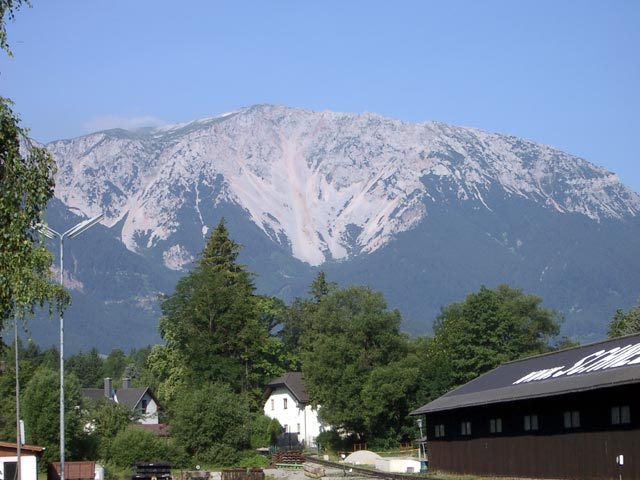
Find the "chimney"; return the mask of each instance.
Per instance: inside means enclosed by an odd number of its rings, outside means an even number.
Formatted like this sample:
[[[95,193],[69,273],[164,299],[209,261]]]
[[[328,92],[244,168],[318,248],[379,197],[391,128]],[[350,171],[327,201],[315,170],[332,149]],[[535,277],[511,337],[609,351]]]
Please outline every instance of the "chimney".
[[[113,394],[112,379],[107,377],[108,378],[104,378],[104,394],[108,399],[112,399],[113,398]]]
[[[122,378],[122,388],[125,389],[129,389],[130,387],[130,379],[126,377]]]

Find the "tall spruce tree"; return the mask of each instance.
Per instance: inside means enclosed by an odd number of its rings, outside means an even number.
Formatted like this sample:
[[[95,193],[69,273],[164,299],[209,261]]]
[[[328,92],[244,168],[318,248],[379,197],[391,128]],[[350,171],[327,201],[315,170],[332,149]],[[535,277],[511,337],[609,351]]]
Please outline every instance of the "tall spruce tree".
[[[262,386],[264,380],[259,373],[263,347],[268,338],[268,333],[261,323],[251,274],[236,262],[241,246],[230,239],[224,218],[210,236],[195,269],[179,281],[173,294],[163,301],[161,307],[163,315],[160,321],[160,334],[183,364],[183,371],[191,382],[201,383],[223,381],[227,383],[237,392],[252,390]]]

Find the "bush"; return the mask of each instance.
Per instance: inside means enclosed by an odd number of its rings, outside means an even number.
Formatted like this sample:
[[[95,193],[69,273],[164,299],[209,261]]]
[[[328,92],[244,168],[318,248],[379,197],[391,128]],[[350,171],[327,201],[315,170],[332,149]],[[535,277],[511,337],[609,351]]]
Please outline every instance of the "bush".
[[[251,447],[253,449],[266,447],[270,446],[269,427],[271,420],[269,417],[262,414],[256,414],[251,423]]]
[[[340,451],[344,449],[344,442],[340,436],[337,432],[332,430],[328,430],[321,433],[317,436],[316,443],[320,444],[322,448],[331,451],[336,452]]]
[[[273,446],[277,445],[279,436],[280,436],[282,431],[282,427],[279,421],[275,418],[270,420],[267,429],[267,434],[269,446]]]
[[[231,467],[237,464],[240,459],[240,454],[236,449],[229,445],[221,443],[214,443],[209,449],[204,452],[199,453],[196,459],[198,463],[210,465],[218,467]]]
[[[248,468],[258,467],[259,468],[266,467],[270,463],[268,458],[263,455],[257,454],[253,451],[247,451],[243,453],[242,458],[238,464],[239,467]]]
[[[231,453],[249,447],[250,443],[248,427],[250,423],[248,415],[248,404],[246,396],[235,394],[228,385],[221,384],[209,384],[196,388],[191,388],[181,392],[174,401],[171,424],[171,434],[175,441],[191,456],[199,459],[203,463],[218,463],[228,465],[234,462],[226,463],[233,457]],[[210,458],[222,460],[214,462],[206,461]]]
[[[137,462],[149,462],[166,460],[170,458],[170,453],[168,445],[151,433],[140,428],[134,425],[130,425],[116,435],[109,447],[108,456],[109,460],[115,465],[119,467],[131,467]]]

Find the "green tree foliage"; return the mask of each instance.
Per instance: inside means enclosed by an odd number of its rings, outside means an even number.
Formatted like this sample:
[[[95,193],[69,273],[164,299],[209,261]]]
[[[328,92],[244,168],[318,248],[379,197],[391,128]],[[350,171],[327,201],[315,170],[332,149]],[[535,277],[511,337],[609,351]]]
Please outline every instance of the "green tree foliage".
[[[278,439],[282,431],[283,427],[277,419],[273,418],[272,420],[271,418],[267,427],[267,434],[268,442],[269,446],[273,446],[277,445]]]
[[[414,356],[409,356],[385,365],[381,365],[373,369],[364,384],[360,395],[362,406],[361,406],[368,438],[385,439],[389,444],[402,442],[408,439],[407,433],[416,420],[409,417],[409,413],[416,408],[416,395],[420,380],[418,364],[414,362]]]
[[[103,368],[103,375],[114,380],[114,384],[118,385],[123,376],[125,370],[129,362],[124,352],[118,348],[112,350],[104,361]]]
[[[640,303],[627,312],[625,312],[621,309],[616,310],[615,314],[609,324],[608,337],[612,338],[631,334],[640,333]]]
[[[306,299],[296,298],[287,310],[283,313],[282,328],[278,335],[282,341],[287,351],[299,356],[303,346],[302,343],[306,331],[310,326],[311,319],[319,304],[324,297],[338,288],[336,282],[328,282],[324,271],[319,271],[311,285],[309,292],[310,298]]]
[[[49,282],[51,276],[50,269],[52,258],[41,243],[37,229],[47,202],[53,195],[53,176],[55,164],[50,154],[43,148],[29,147],[26,138],[26,132],[18,126],[19,121],[12,111],[10,100],[0,97],[0,188],[0,327],[13,316],[22,317],[33,312],[34,305],[42,305],[46,302],[56,302],[61,308],[66,297],[60,287]]]
[[[130,468],[137,462],[143,462],[166,461],[172,457],[172,451],[169,445],[150,432],[144,430],[138,426],[134,425],[129,425],[117,433],[109,446],[107,458],[112,463],[121,468]]]
[[[372,407],[368,411],[362,408],[363,391],[368,384],[376,381],[371,378],[375,370],[401,360],[407,354],[407,340],[400,330],[401,317],[398,311],[388,311],[383,296],[365,287],[350,287],[343,290],[335,290],[322,296],[308,318],[303,341],[302,370],[305,376],[305,386],[314,404],[320,407],[319,413],[323,421],[335,427],[364,436],[372,436],[374,420],[366,414],[377,415],[377,410]],[[385,376],[382,371],[379,376]]]
[[[184,363],[176,347],[168,345],[156,345],[152,349],[147,359],[147,365],[148,371],[153,379],[153,389],[162,405],[168,406],[176,397],[179,391],[186,386],[188,374],[187,366]]]
[[[81,386],[85,388],[99,388],[103,383],[104,373],[103,362],[98,354],[97,349],[93,348],[86,353],[80,352],[66,359],[65,364],[65,371],[76,376],[80,382]]]
[[[12,110],[12,101],[0,96],[0,198],[0,329],[13,317],[23,318],[28,314],[32,314],[34,306],[56,303],[59,308],[63,307],[67,298],[62,287],[49,283],[52,258],[41,243],[37,229],[47,202],[53,195],[55,164],[51,155],[43,148],[33,146],[27,139],[27,131],[19,126],[19,119]],[[23,4],[29,5],[28,1],[14,0],[0,0],[0,48],[11,56],[6,33],[6,20],[12,20]]]
[[[239,451],[250,446],[250,434],[249,429],[251,418],[249,411],[249,401],[246,395],[236,393],[227,385],[222,383],[204,384],[198,388],[188,388],[178,394],[173,402],[171,425],[172,436],[181,447],[191,456],[205,462],[215,460],[215,449],[225,452],[232,450]]]
[[[7,20],[14,20],[15,14],[21,7],[23,3],[30,7],[30,2],[27,0],[24,1],[20,0],[0,0],[0,49],[5,51],[9,56],[13,56],[9,46],[6,31],[6,24]]]
[[[43,445],[46,449],[43,456],[44,465],[59,458],[59,401],[60,393],[58,372],[50,368],[40,367],[25,387],[22,403],[22,410],[28,443]],[[65,433],[67,457],[71,460],[81,458],[85,447],[86,436],[83,430],[83,421],[81,403],[82,399],[78,379],[74,376],[65,376]]]
[[[1,348],[0,360],[5,369],[3,374],[0,374],[0,438],[14,441],[16,437],[16,408],[15,389],[16,385],[15,378],[15,344]],[[30,340],[25,347],[19,339],[18,344],[18,351],[21,389],[24,394],[24,388],[37,370],[46,367],[57,370],[59,356],[57,350],[53,349],[43,352]]]
[[[267,378],[275,373],[265,355],[274,353],[274,345],[269,345],[269,333],[262,319],[273,314],[273,307],[277,302],[266,302],[265,298],[254,295],[252,275],[236,262],[241,246],[229,238],[223,219],[211,235],[194,270],[178,282],[174,293],[163,301],[161,306],[163,315],[160,321],[160,331],[168,350],[152,357],[151,361],[170,359],[170,364],[177,360],[184,367],[176,369],[175,365],[154,365],[155,371],[171,375],[160,380],[169,380],[175,386],[186,380],[178,378],[179,373],[189,375],[189,382],[195,385],[223,380],[233,387],[235,392],[251,391],[258,399]],[[268,312],[260,311],[261,305],[268,305]]]
[[[551,350],[550,342],[558,336],[560,319],[556,312],[541,307],[542,299],[534,295],[526,295],[521,290],[502,285],[493,290],[482,286],[479,292],[468,295],[463,302],[453,303],[443,308],[439,316],[434,323],[434,338],[428,345],[426,361],[432,362],[434,366],[428,367],[433,373],[433,367],[442,371],[437,375],[439,387],[447,390],[451,387],[465,383],[505,362]]]
[[[110,401],[104,401],[96,402],[89,405],[87,416],[90,425],[91,435],[96,440],[97,448],[97,452],[100,458],[107,459],[109,456],[111,445],[117,435],[133,422],[133,413],[126,407],[120,404]]]
[[[251,423],[251,443],[251,449],[264,448],[275,444],[272,440],[272,429],[276,428],[275,424],[272,428],[273,423],[277,424],[276,443],[277,441],[277,436],[281,433],[281,428],[278,421],[267,416],[262,413],[258,413],[253,416]]]

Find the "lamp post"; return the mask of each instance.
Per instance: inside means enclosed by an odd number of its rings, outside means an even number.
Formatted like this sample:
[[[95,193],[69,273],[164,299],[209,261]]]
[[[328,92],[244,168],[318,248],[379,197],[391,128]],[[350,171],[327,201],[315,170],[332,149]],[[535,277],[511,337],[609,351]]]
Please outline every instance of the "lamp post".
[[[60,440],[60,480],[65,480],[65,419],[64,396],[64,316],[62,311],[59,311],[60,329],[59,327],[60,343]],[[68,238],[73,238],[79,235],[100,221],[105,215],[101,214],[79,223],[61,234],[45,225],[42,228],[42,233],[48,238],[57,238],[59,242],[60,285],[64,288],[64,261],[63,257],[64,251],[64,240]]]
[[[422,423],[422,418],[418,418],[417,420],[417,424],[420,432],[420,439],[418,444],[419,448],[419,460],[422,460],[422,450],[423,442]]]

